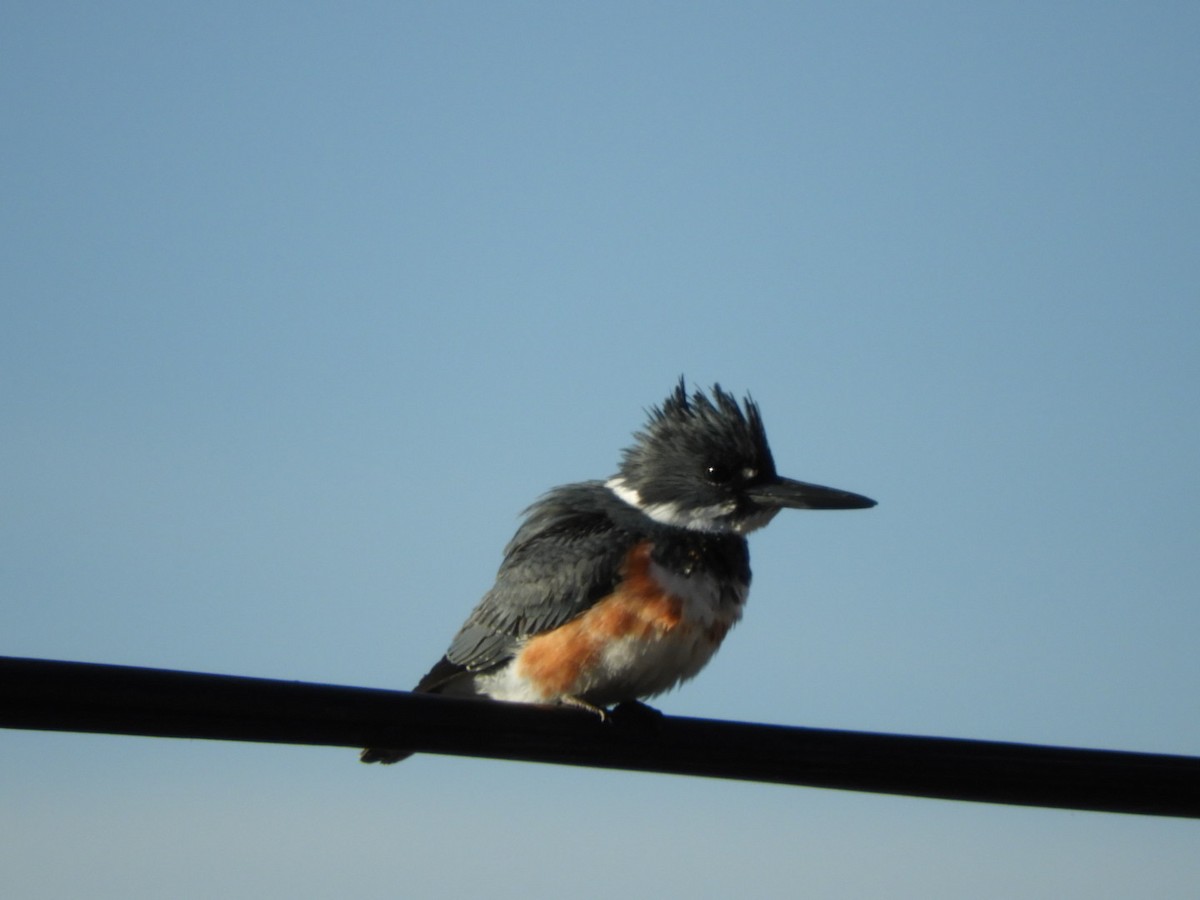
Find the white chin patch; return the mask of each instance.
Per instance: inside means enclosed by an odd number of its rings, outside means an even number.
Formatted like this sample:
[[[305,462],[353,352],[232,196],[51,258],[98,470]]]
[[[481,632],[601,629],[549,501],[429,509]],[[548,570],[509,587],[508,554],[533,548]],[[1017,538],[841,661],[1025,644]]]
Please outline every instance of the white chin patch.
[[[629,487],[621,477],[613,477],[605,485],[621,500],[639,510],[653,520],[662,524],[704,533],[744,534],[766,524],[775,514],[775,510],[764,511],[742,521],[732,522],[724,518],[734,511],[735,506],[732,502],[706,507],[685,510],[673,503],[646,503],[636,489]]]
[[[732,530],[739,534],[746,534],[756,530],[765,526],[776,516],[779,511],[778,509],[764,509],[757,512],[738,523]]]

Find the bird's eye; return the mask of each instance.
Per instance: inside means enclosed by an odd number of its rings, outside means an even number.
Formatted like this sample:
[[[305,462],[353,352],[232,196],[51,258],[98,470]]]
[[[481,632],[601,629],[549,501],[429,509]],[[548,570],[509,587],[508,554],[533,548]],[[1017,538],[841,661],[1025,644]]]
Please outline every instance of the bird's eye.
[[[706,469],[706,476],[709,481],[716,484],[720,484],[727,483],[732,478],[732,471],[730,467],[720,464],[709,465]]]

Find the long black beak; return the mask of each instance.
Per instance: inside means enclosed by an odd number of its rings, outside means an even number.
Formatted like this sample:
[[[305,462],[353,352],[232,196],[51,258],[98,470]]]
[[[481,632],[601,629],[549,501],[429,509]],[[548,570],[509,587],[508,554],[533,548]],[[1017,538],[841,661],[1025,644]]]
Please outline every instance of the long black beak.
[[[876,505],[876,501],[855,493],[785,478],[778,478],[772,482],[752,487],[747,492],[751,500],[765,507],[821,510],[870,508]]]

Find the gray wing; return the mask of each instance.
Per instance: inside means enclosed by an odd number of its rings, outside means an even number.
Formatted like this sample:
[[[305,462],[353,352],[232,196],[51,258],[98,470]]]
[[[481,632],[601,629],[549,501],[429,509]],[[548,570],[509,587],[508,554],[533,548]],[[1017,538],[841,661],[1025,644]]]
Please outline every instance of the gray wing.
[[[485,671],[509,661],[524,638],[553,629],[569,621],[613,591],[619,581],[621,564],[636,539],[615,525],[607,511],[614,499],[600,481],[556,488],[528,510],[526,520],[507,547],[495,584],[477,605],[451,643],[446,655],[419,683],[416,690],[434,691],[462,673]]]

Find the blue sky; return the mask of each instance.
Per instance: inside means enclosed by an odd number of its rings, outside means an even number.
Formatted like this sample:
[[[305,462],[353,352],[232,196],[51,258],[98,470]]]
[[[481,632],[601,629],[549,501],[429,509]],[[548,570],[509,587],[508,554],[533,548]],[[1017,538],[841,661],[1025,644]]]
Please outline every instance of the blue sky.
[[[701,677],[656,703],[670,714],[1200,755],[1200,475],[1200,165],[1200,11],[1178,3],[427,3],[92,4],[8,2],[0,16],[0,325],[1,492],[0,653],[404,689],[431,665],[490,580],[521,509],[550,485],[611,474],[630,434],[679,377],[755,395],[782,473],[866,493],[881,503],[868,513],[786,513],[751,541],[756,580],[745,619]],[[487,894],[629,896],[1191,896],[1200,875],[1192,822],[963,804],[424,756],[384,771],[335,750],[18,732],[1,732],[0,877],[14,897],[395,896]]]

